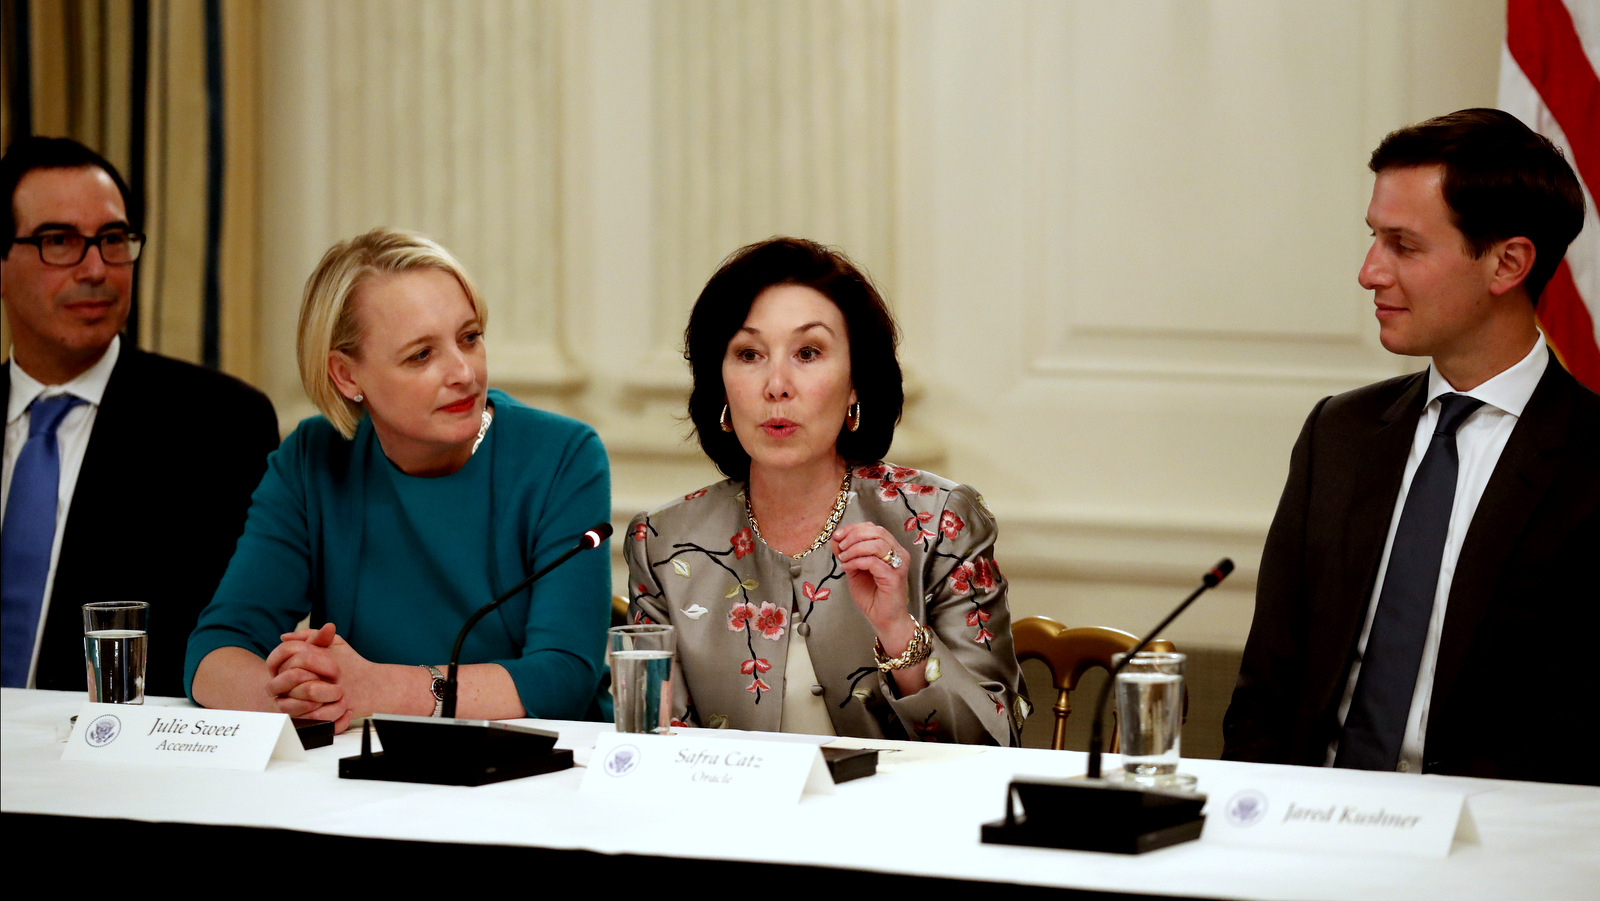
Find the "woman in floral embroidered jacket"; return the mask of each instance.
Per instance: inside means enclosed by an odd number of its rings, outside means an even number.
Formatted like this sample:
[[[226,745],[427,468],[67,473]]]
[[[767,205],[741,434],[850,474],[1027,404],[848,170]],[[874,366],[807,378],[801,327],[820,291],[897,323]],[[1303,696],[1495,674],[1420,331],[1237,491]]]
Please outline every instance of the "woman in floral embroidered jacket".
[[[686,352],[695,380],[688,408],[703,449],[728,478],[634,519],[624,540],[635,622],[673,623],[679,636],[673,688],[674,720],[686,725],[1014,745],[1028,709],[1012,644],[1005,582],[993,557],[995,520],[975,490],[934,475],[882,462],[904,403],[895,325],[875,287],[842,253],[806,240],[776,238],[743,248],[726,261],[699,295],[686,332]]]

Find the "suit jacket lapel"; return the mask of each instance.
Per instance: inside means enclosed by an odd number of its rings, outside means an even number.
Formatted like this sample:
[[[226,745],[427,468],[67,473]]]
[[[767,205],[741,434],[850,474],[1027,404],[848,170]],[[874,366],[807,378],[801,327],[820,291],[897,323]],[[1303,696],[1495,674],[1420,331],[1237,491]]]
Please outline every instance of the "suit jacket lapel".
[[[1325,524],[1321,527],[1344,531],[1344,561],[1339,578],[1344,584],[1336,596],[1340,604],[1325,613],[1332,640],[1325,644],[1327,665],[1313,671],[1337,672],[1325,705],[1343,694],[1345,676],[1363,627],[1401,485],[1407,458],[1422,410],[1427,379],[1425,372],[1416,375],[1394,402],[1374,418],[1370,435],[1355,438],[1352,458],[1345,462],[1351,468],[1349,490],[1352,496],[1345,521]]]
[[[1449,597],[1430,706],[1433,711],[1447,710],[1451,687],[1456,684],[1472,642],[1488,610],[1501,572],[1530,518],[1558,472],[1565,450],[1567,425],[1570,420],[1574,381],[1553,358],[1504,448],[1480,500],[1460,552]]]

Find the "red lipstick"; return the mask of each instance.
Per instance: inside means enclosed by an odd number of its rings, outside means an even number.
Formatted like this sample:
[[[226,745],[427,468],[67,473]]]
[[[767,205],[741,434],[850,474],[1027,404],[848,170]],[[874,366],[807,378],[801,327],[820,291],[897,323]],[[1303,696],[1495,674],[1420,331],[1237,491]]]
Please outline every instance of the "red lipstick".
[[[439,411],[454,415],[471,412],[475,406],[477,397],[476,394],[439,407]]]

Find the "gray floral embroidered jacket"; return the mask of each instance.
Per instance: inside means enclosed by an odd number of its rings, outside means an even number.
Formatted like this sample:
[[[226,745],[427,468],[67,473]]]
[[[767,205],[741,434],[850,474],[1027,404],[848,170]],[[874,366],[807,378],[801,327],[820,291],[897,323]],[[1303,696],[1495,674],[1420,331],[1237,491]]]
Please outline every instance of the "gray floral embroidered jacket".
[[[1014,745],[1029,706],[1019,687],[1020,675],[1012,644],[1005,582],[992,556],[997,524],[975,490],[924,472],[883,463],[858,467],[843,522],[874,521],[898,537],[909,568],[909,613],[934,633],[934,647],[926,670],[930,685],[914,695],[898,698],[890,681],[873,666],[874,631],[852,601],[844,571],[825,546],[801,559],[791,559],[755,539],[745,513],[743,485],[728,479],[634,518],[622,541],[629,570],[632,620],[674,624],[679,647],[673,675],[674,720],[682,724],[780,732],[783,690],[816,691],[813,685],[785,685],[786,658],[793,630],[803,629],[821,692],[838,735]]]

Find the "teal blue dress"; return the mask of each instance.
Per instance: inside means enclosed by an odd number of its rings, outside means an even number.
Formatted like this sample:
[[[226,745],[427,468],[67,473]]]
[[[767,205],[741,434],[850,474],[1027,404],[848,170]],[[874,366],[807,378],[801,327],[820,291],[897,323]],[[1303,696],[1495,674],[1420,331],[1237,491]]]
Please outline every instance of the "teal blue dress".
[[[330,621],[358,653],[375,663],[445,664],[459,627],[473,612],[576,544],[584,531],[610,518],[610,480],[606,452],[592,428],[576,421],[522,405],[500,391],[489,391],[495,417],[479,449],[461,470],[441,478],[406,476],[385,457],[367,418],[348,442],[322,416],[305,420],[271,457],[228,571],[189,639],[184,681],[192,699],[194,673],[203,657],[221,647],[241,647],[265,658],[303,617],[310,615],[313,628]],[[461,663],[499,663],[509,672],[528,717],[557,719],[607,718],[600,689],[611,598],[608,550],[582,552],[481,620],[464,642]]]

